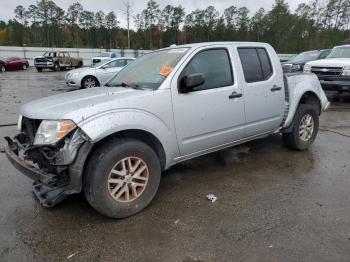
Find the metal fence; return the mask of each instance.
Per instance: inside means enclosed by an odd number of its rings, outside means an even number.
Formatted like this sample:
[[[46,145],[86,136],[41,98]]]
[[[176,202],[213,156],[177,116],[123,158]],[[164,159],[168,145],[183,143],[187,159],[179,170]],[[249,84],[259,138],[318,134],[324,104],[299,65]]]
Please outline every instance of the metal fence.
[[[85,66],[91,65],[91,58],[100,54],[106,51],[105,49],[99,49],[77,48],[59,48],[37,47],[22,47],[4,46],[0,46],[0,57],[7,57],[12,56],[23,57],[27,59],[32,67],[34,62],[33,59],[36,56],[41,56],[44,52],[51,51],[66,51],[70,53],[74,57],[78,57],[83,58],[83,62]],[[108,51],[117,53],[117,56],[130,57],[137,57],[150,51],[148,50],[139,50],[117,49],[112,49]],[[293,54],[279,54],[280,59],[287,60],[293,56]]]
[[[44,52],[51,51],[65,51],[69,52],[71,56],[83,58],[84,65],[91,65],[91,58],[100,54],[106,51],[105,49],[100,49],[78,48],[59,48],[37,47],[22,47],[4,46],[0,46],[0,57],[8,57],[12,56],[21,57],[28,59],[30,65],[33,66],[33,58],[37,56],[41,56]],[[137,57],[150,51],[147,50],[139,50],[117,49],[112,49],[108,52],[113,52],[117,53],[117,56],[128,57]]]

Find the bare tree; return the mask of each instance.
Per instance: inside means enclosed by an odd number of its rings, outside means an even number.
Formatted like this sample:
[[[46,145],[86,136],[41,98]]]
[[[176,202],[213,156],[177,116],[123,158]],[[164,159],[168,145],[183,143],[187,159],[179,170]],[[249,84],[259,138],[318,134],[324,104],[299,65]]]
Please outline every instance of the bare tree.
[[[128,49],[130,49],[130,20],[132,13],[132,5],[131,5],[129,0],[125,0],[124,2],[123,0],[124,8],[125,8],[123,12],[124,12],[126,16],[127,28],[127,39]]]

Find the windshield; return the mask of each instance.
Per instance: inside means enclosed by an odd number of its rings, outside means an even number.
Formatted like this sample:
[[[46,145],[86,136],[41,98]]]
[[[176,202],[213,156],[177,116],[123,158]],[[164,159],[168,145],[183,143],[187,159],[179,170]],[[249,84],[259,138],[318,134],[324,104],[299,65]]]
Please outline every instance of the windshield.
[[[101,61],[98,63],[92,65],[91,67],[93,68],[97,68],[111,61],[110,58],[109,60],[105,60]]]
[[[331,52],[327,58],[350,58],[350,47],[337,47],[339,48],[334,48]]]
[[[190,48],[172,48],[174,49],[169,49],[152,52],[144,55],[130,63],[105,85],[110,86],[114,86],[135,87],[157,89],[163,82],[166,78],[172,71],[177,64],[189,49]]]
[[[307,51],[309,52],[304,52],[299,54],[290,60],[289,62],[297,63],[300,62],[309,62],[317,59],[320,53],[320,51]]]
[[[56,57],[56,52],[45,52],[43,55],[43,57]]]
[[[106,53],[102,53],[98,56],[101,57],[110,57],[110,53],[108,53],[104,52]]]

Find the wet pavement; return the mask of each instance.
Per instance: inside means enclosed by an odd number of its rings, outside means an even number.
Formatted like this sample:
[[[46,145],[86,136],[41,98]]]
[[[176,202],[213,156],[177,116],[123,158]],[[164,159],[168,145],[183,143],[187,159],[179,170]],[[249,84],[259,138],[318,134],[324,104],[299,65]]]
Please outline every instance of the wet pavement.
[[[0,154],[0,261],[212,261],[350,261],[350,94],[334,98],[331,93],[332,109],[323,115],[320,122],[322,129],[313,147],[308,152],[293,152],[281,146],[281,139],[278,135],[249,143],[234,149],[229,149],[180,164],[165,172],[157,196],[148,208],[133,217],[122,220],[112,220],[96,213],[87,203],[83,195],[72,196],[53,209],[42,208],[32,196],[31,181],[14,169],[7,160],[4,154]],[[0,75],[0,125],[16,123],[19,106],[27,101],[68,90],[63,83],[64,72],[56,73],[52,72],[38,73],[33,70],[22,72],[7,72]],[[16,127],[0,127],[0,137],[14,134]],[[215,194],[218,198],[217,202],[211,203],[204,198],[208,194]],[[2,139],[0,147],[5,145]]]

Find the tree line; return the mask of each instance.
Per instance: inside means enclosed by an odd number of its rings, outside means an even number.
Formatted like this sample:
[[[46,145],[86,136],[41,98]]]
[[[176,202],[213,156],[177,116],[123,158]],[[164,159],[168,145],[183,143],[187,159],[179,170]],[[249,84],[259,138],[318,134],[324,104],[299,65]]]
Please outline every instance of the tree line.
[[[258,41],[267,42],[274,46],[279,52],[299,52],[305,50],[325,48],[331,47],[349,37],[350,13],[350,0],[312,0],[307,3],[301,3],[293,13],[290,9],[288,3],[284,0],[276,0],[271,10],[260,9],[253,14],[245,7],[229,6],[221,13],[213,6],[195,10],[189,13],[180,5],[176,6],[168,5],[162,7],[154,0],[149,0],[143,10],[137,14],[132,14],[128,0],[124,4],[125,17],[118,18],[113,10],[107,14],[102,11],[93,12],[87,10],[78,2],[71,4],[66,11],[50,0],[38,0],[37,2],[26,7],[19,5],[14,9],[14,18],[6,22],[0,20],[0,45],[66,47],[82,47],[112,49],[116,48],[149,49],[155,49],[164,47],[174,44],[181,44],[208,41]],[[135,25],[129,29],[121,27],[118,19],[125,19],[129,26],[131,18]]]

